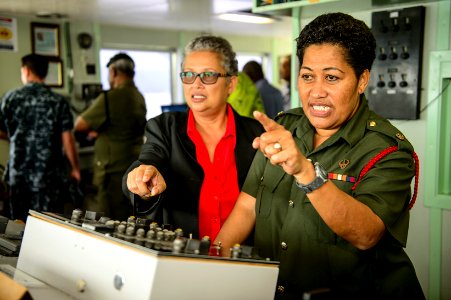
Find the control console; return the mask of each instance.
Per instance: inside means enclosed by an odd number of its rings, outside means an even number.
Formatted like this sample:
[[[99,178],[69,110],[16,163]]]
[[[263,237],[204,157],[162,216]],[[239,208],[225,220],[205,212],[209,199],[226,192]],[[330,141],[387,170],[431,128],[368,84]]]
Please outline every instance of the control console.
[[[241,299],[273,299],[278,275],[278,262],[260,258],[253,247],[237,245],[233,246],[231,257],[220,257],[220,245],[212,245],[207,236],[199,240],[184,236],[183,230],[166,224],[158,224],[146,219],[131,217],[127,220],[121,221],[111,220],[97,213],[75,210],[69,218],[54,214],[31,211],[27,221],[17,265],[18,269],[70,295],[76,299]]]

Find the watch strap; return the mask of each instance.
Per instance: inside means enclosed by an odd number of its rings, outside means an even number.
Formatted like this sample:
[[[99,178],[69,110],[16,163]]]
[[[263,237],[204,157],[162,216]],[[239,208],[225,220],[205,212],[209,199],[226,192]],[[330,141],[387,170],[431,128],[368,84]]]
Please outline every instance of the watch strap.
[[[317,189],[323,185],[328,181],[328,178],[327,173],[320,163],[318,162],[313,163],[312,160],[308,158],[308,160],[312,162],[315,170],[316,175],[315,179],[311,182],[305,185],[298,183],[296,179],[295,182],[297,186],[297,187],[304,191],[307,194]]]

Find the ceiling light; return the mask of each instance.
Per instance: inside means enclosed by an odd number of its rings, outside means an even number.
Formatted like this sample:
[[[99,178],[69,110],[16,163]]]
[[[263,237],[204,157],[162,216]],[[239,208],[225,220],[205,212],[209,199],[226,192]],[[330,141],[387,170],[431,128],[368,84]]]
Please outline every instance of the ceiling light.
[[[266,15],[250,13],[238,12],[236,13],[225,13],[218,15],[218,18],[224,20],[238,22],[250,23],[257,24],[267,24],[275,22],[275,18]]]
[[[68,17],[68,15],[67,14],[57,13],[45,11],[40,11],[40,12],[35,13],[36,17],[42,18],[55,19],[63,19]]]

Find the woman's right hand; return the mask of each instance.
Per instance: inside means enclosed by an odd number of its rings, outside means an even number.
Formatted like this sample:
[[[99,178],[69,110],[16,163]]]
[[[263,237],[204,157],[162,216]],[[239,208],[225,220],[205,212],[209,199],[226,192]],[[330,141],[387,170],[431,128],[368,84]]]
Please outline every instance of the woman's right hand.
[[[278,165],[283,168],[286,173],[294,176],[305,172],[306,168],[310,168],[313,170],[312,164],[301,152],[294,139],[292,133],[263,113],[256,111],[254,113],[255,119],[261,123],[265,130],[265,132],[258,137],[254,139],[253,144],[254,149],[258,149],[265,155],[273,165]]]
[[[166,188],[166,184],[164,179],[160,172],[152,165],[140,165],[134,169],[128,174],[127,179],[127,188],[133,193],[139,195],[143,199],[148,199],[153,196],[157,195],[163,192]]]

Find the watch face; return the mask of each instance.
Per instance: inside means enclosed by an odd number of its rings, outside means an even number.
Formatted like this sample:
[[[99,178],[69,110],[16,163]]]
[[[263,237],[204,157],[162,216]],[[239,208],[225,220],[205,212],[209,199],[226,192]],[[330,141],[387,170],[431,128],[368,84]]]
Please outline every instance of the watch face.
[[[317,176],[319,176],[324,179],[327,179],[328,177],[328,172],[322,167],[320,163],[316,162],[315,165],[315,170],[317,174]]]
[[[314,164],[315,174],[316,172],[316,177],[313,181],[308,184],[304,185],[300,184],[296,181],[295,182],[298,187],[306,193],[309,193],[315,190],[320,187],[326,182],[328,181],[328,172],[322,167],[320,163],[316,162]]]

